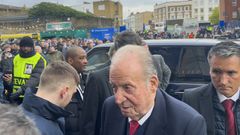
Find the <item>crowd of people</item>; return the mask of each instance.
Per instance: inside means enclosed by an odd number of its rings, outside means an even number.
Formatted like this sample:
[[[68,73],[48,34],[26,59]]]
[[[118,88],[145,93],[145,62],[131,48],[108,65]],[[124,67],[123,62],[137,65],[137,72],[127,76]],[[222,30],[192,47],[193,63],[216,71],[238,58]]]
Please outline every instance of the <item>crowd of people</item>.
[[[210,39],[215,38],[234,39],[239,38],[240,36],[239,28],[232,28],[228,30],[223,27],[216,26],[212,27],[208,26],[210,27],[200,27],[197,29],[190,32],[183,31],[179,32],[175,32],[163,31],[160,32],[155,30],[150,30],[138,31],[137,33],[144,39],[183,39],[202,38],[206,38]]]
[[[90,40],[86,42],[82,40],[68,39],[59,39],[43,40],[39,42],[35,42],[29,37],[24,37],[18,42],[13,42],[2,46],[1,68],[3,85],[2,90],[1,103],[10,104],[10,106],[4,105],[0,105],[0,117],[6,121],[13,121],[9,126],[0,122],[0,133],[9,134],[14,134],[13,127],[19,129],[18,134],[67,135],[154,135],[158,134],[171,135],[237,135],[240,131],[239,115],[240,109],[239,103],[240,71],[240,46],[232,42],[221,42],[211,48],[208,55],[208,60],[210,67],[211,82],[209,84],[193,90],[187,90],[184,94],[183,101],[178,100],[164,92],[170,80],[171,71],[161,55],[151,55],[146,44],[138,34],[130,31],[126,31],[119,34],[114,38],[114,42],[109,51],[110,60],[106,62],[102,68],[85,75],[83,72],[87,64],[87,51],[95,45],[103,43],[100,41],[94,42]],[[14,118],[13,114],[17,114]]]

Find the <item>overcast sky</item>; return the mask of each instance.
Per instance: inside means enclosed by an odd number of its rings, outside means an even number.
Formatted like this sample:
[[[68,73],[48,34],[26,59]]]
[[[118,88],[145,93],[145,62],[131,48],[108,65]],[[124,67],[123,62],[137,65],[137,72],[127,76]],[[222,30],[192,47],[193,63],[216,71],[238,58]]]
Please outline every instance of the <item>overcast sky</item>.
[[[119,1],[122,3],[123,7],[124,18],[125,18],[132,12],[137,13],[135,12],[149,11],[153,11],[153,8],[154,4],[159,3],[157,4],[162,3],[167,1],[171,1],[169,0],[118,0]],[[50,2],[62,4],[68,6],[74,6],[83,4],[84,1],[92,3],[94,1],[100,1],[98,0],[0,0],[0,4],[5,4],[17,6],[21,6],[25,5],[28,7],[30,7],[36,4],[43,2]],[[116,0],[114,0],[114,1],[118,1]]]

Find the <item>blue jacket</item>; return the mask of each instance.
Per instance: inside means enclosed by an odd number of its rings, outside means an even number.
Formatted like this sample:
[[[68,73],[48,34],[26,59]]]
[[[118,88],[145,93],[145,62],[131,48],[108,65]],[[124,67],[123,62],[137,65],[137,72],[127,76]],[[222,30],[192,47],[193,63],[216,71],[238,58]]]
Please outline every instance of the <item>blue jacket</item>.
[[[60,107],[57,106],[49,102],[48,101],[36,96],[29,91],[27,91],[26,90],[25,95],[23,102],[21,106],[23,109],[24,113],[34,121],[37,127],[41,133],[43,135],[63,135],[64,133],[64,121],[63,117],[69,116],[71,113],[66,111]]]

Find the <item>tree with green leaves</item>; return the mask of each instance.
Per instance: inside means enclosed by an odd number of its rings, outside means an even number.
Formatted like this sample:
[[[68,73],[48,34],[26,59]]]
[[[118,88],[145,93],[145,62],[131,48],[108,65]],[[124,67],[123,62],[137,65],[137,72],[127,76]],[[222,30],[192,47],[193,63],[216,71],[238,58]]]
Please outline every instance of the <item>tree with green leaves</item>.
[[[212,25],[213,24],[215,25],[219,23],[219,7],[215,7],[212,12],[212,13],[209,17],[209,19]]]
[[[36,5],[31,8],[30,8],[29,12],[29,16],[35,18],[45,19],[49,18],[53,19],[70,18],[72,17],[77,18],[94,17],[92,15],[81,12],[78,11],[71,8],[67,6],[59,5],[61,4],[56,4],[48,2],[43,2],[41,3]]]

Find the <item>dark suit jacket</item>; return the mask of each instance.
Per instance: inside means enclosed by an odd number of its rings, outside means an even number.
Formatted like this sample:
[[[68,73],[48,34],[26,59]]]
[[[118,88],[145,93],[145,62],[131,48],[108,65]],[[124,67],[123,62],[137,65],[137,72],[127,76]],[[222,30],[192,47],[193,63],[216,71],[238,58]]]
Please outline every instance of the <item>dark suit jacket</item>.
[[[171,71],[167,64],[165,63],[164,58],[160,55],[152,55],[153,60],[155,68],[156,68],[158,76],[159,81],[160,81],[159,85],[159,89],[163,90],[167,90],[166,89],[169,83],[171,75]]]
[[[82,120],[82,114],[84,102],[81,96],[80,95],[80,91],[77,90],[77,92],[73,94],[72,98],[70,102],[64,109],[72,113],[72,115],[70,115],[67,117],[65,117],[65,135],[77,135],[82,134],[82,128],[81,124]],[[82,77],[80,76],[80,85],[82,90],[84,90],[85,77],[87,77],[82,75]],[[85,98],[84,94],[83,97],[84,98]]]
[[[146,125],[146,129],[144,131],[144,135],[206,135],[206,127],[204,118],[200,114],[190,107],[184,103],[175,99],[164,92],[158,90],[156,96],[155,103],[153,111],[148,120],[148,125]],[[103,108],[102,116],[102,120],[101,135],[127,135],[126,130],[128,122],[127,118],[122,115],[119,107],[115,104],[115,100],[114,96],[113,96],[105,100]]]
[[[112,88],[109,83],[109,66],[106,67],[100,70],[90,73],[88,79],[85,89],[84,97],[85,97],[84,101],[83,118],[83,126],[82,124],[83,130],[83,135],[99,135],[101,120],[101,112],[103,103],[106,98],[113,95],[113,91]]]
[[[214,128],[215,122],[214,117],[213,102],[212,98],[215,91],[215,89],[212,84],[211,82],[210,84],[199,87],[198,88],[190,89],[184,91],[183,100],[185,102],[191,106],[196,110],[205,118],[207,126],[207,131],[208,135],[215,135],[215,126]]]

